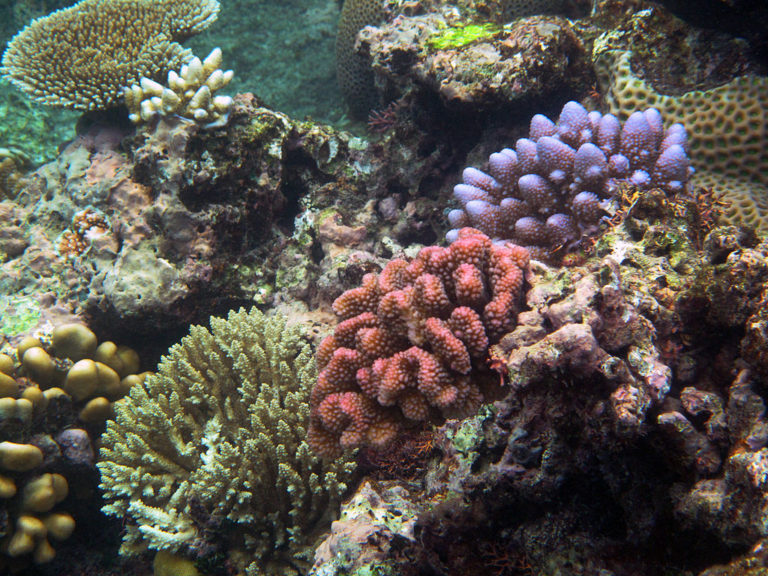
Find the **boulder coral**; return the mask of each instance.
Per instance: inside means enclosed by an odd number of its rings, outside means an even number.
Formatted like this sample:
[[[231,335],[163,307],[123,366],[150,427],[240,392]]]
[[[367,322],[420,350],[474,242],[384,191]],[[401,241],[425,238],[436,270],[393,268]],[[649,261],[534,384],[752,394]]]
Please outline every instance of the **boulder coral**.
[[[328,457],[336,456],[342,449],[369,445],[377,449],[387,446],[406,425],[475,412],[483,400],[483,375],[489,345],[515,326],[528,260],[527,250],[510,244],[493,244],[486,235],[468,228],[459,231],[457,240],[449,248],[425,247],[411,262],[398,258],[388,263],[380,274],[366,274],[361,287],[347,291],[334,301],[333,308],[340,321],[334,332],[321,343],[317,355],[319,374],[310,398],[312,410],[308,434],[310,446],[319,454]]]

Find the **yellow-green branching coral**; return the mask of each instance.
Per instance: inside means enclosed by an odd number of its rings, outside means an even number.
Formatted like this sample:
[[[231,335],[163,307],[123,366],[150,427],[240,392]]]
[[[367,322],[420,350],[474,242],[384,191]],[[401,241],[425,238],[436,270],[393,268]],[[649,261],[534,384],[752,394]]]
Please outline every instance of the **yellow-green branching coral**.
[[[305,441],[309,414],[308,395],[317,374],[310,347],[298,326],[288,326],[282,316],[267,317],[255,310],[231,312],[227,318],[211,318],[211,331],[198,325],[162,359],[156,373],[132,389],[130,396],[115,404],[115,416],[103,434],[100,466],[107,513],[125,518],[126,528],[122,552],[131,554],[148,548],[186,554],[206,543],[200,524],[200,511],[227,524],[236,554],[249,576],[286,573],[286,567],[306,560],[317,531],[329,524],[354,465],[344,458],[324,463],[312,455]]]

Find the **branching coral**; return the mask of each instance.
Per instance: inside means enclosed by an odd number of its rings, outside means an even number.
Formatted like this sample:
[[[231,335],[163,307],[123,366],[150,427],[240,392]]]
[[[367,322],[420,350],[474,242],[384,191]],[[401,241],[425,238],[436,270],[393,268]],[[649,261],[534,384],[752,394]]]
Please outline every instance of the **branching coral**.
[[[177,116],[194,121],[209,127],[213,127],[225,124],[232,104],[232,97],[212,94],[228,85],[233,76],[233,72],[220,70],[222,54],[220,48],[216,48],[203,61],[195,57],[188,64],[184,64],[178,74],[174,71],[169,71],[166,87],[144,76],[136,84],[124,90],[125,101],[129,111],[129,117],[134,123],[147,122],[157,116]]]
[[[207,28],[217,17],[219,4],[217,0],[83,0],[77,4],[35,20],[12,39],[3,56],[2,71],[16,86],[41,103],[80,110],[104,109],[117,104],[124,88],[138,82],[140,78],[160,79],[170,70],[189,60],[192,55],[178,43]]]
[[[675,124],[664,130],[660,113],[654,109],[633,113],[623,125],[614,115],[588,111],[575,101],[564,106],[556,123],[541,115],[535,115],[531,121],[529,137],[517,140],[515,150],[505,149],[489,156],[490,175],[474,168],[467,168],[463,174],[464,182],[454,187],[454,195],[463,207],[449,213],[449,220],[455,228],[472,225],[492,237],[510,239],[520,244],[542,248],[544,256],[548,250],[575,241],[599,221],[607,199],[614,195],[620,183],[625,182],[641,190],[658,187],[672,194],[684,190],[691,171],[687,155],[687,134],[682,124]],[[449,240],[456,236],[455,230],[448,234]]]
[[[396,259],[387,264],[380,275],[369,274],[364,277],[362,287],[345,292],[332,305],[341,322],[321,344],[318,351],[319,376],[311,396],[312,413],[309,434],[310,445],[319,454],[332,457],[345,448],[367,445],[381,449],[394,439],[404,425],[432,420],[436,417],[469,414],[483,401],[482,375],[488,347],[515,325],[528,258],[527,251],[517,246],[492,244],[489,238],[476,230],[467,228],[458,232],[458,239],[449,248],[429,247],[422,249],[412,262]]]
[[[302,338],[300,329],[278,316],[268,318],[255,309],[230,313],[227,319],[211,318],[211,331],[199,326],[192,327],[189,334],[162,359],[157,371],[116,407],[116,420],[108,422],[101,453],[102,488],[109,503],[103,509],[109,514],[125,517],[127,528],[122,551],[129,554],[146,548],[191,554],[208,542],[199,520],[202,510],[209,518],[231,524],[252,563],[247,568],[248,575],[282,573],[276,566],[299,563],[308,543],[307,536],[329,516],[344,489],[353,465],[341,459],[323,465],[310,451],[304,439],[307,425],[309,388],[316,373],[309,346]]]

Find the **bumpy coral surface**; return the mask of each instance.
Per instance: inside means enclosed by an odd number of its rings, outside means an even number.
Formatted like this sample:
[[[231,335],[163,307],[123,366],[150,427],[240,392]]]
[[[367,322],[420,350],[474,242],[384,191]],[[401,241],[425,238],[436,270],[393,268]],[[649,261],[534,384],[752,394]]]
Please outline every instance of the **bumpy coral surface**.
[[[83,0],[76,5],[35,20],[12,39],[2,59],[2,72],[19,88],[41,103],[81,110],[103,109],[117,104],[124,88],[138,82],[141,77],[160,79],[169,70],[190,59],[191,54],[178,43],[205,29],[216,19],[219,8],[218,0]]]
[[[157,116],[176,116],[194,121],[209,127],[219,126],[226,123],[232,103],[232,97],[212,94],[228,85],[233,76],[233,70],[221,71],[222,51],[216,47],[203,61],[196,57],[181,67],[179,74],[172,70],[168,74],[167,85],[163,86],[149,78],[142,77],[139,83],[124,90],[125,103],[129,110],[129,118],[135,123],[146,122]]]
[[[515,245],[494,245],[488,237],[473,229],[462,229],[450,248],[426,247],[411,262],[401,259],[392,260],[379,275],[369,274],[364,277],[362,287],[345,292],[332,305],[341,322],[332,334],[322,342],[318,351],[318,366],[321,370],[311,396],[312,413],[308,441],[316,452],[325,456],[337,455],[341,449],[366,445],[381,449],[394,439],[403,425],[433,420],[437,416],[468,414],[476,410],[483,398],[480,373],[487,357],[488,346],[515,326],[528,258],[527,251]]]
[[[125,518],[126,528],[123,551],[129,553],[149,548],[187,554],[216,552],[216,526],[227,521],[245,540],[227,552],[246,555],[235,563],[244,564],[248,575],[283,574],[286,566],[300,564],[312,531],[328,521],[353,466],[341,459],[323,464],[311,452],[305,438],[309,412],[307,402],[312,381],[316,374],[309,347],[298,326],[287,326],[283,316],[266,317],[256,309],[230,313],[227,319],[211,318],[211,331],[197,325],[160,363],[157,373],[133,389],[130,396],[116,407],[116,419],[107,424],[99,465],[106,500],[105,512]]]
[[[642,190],[660,187],[670,194],[683,191],[691,171],[687,154],[687,134],[682,124],[674,124],[665,130],[660,113],[655,108],[633,113],[623,125],[614,115],[588,111],[577,102],[569,102],[563,108],[557,123],[538,113],[531,119],[529,138],[519,138],[514,149],[507,148],[489,157],[489,175],[475,168],[467,168],[463,174],[464,182],[454,187],[454,195],[463,208],[451,211],[449,219],[454,228],[471,225],[494,238],[512,239],[519,244],[548,250],[576,241],[597,224],[603,214],[607,199],[614,195],[623,182]],[[455,230],[448,233],[449,240],[455,237]]]

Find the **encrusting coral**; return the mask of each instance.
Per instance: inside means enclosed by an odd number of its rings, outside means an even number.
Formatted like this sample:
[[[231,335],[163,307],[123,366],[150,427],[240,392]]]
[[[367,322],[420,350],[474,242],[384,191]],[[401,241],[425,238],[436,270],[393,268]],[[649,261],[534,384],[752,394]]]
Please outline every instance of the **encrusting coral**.
[[[288,567],[302,564],[314,530],[329,522],[354,465],[343,458],[324,464],[310,451],[305,439],[309,410],[307,399],[316,372],[310,348],[298,326],[287,326],[283,316],[268,317],[255,310],[231,312],[227,319],[212,317],[210,331],[198,325],[162,359],[156,375],[151,376],[116,407],[116,419],[107,423],[99,465],[108,514],[125,517],[126,529],[122,551],[130,554],[147,548],[194,556],[215,545],[202,526],[224,525],[247,556],[246,573],[252,575],[285,573]]]
[[[652,108],[633,113],[623,125],[615,115],[588,111],[576,102],[567,102],[556,123],[539,114],[531,119],[529,138],[519,138],[514,149],[505,149],[489,156],[490,175],[474,168],[464,169],[463,182],[454,188],[454,195],[463,207],[448,213],[452,227],[473,226],[492,237],[513,240],[534,250],[541,258],[554,248],[579,241],[582,235],[594,228],[604,213],[607,200],[614,196],[623,182],[642,190],[658,187],[671,194],[683,191],[691,171],[687,154],[687,134],[682,124],[674,124],[665,130],[660,112]],[[457,234],[454,229],[446,235],[450,241]]]
[[[79,110],[105,109],[118,104],[124,88],[138,82],[141,78],[160,79],[169,71],[190,60],[192,54],[178,43],[206,29],[217,17],[220,2],[215,0],[83,0],[74,6],[56,11],[45,17],[34,20],[10,41],[2,59],[2,73],[15,85],[40,103]]]
[[[424,247],[414,260],[394,259],[378,274],[366,274],[361,287],[347,291],[334,301],[333,308],[340,321],[333,334],[321,343],[317,356],[320,372],[311,396],[312,413],[308,439],[314,451],[328,457],[339,454],[341,449],[369,445],[377,449],[387,446],[406,424],[430,421],[439,416],[467,415],[475,411],[483,400],[483,371],[489,345],[515,326],[528,260],[528,252],[519,246],[493,244],[488,237],[474,229],[466,228],[458,232],[458,239],[448,248]]]
[[[219,126],[226,123],[232,103],[232,97],[212,94],[228,85],[234,75],[232,70],[224,71],[220,70],[222,54],[220,48],[215,48],[204,60],[194,57],[188,64],[184,64],[178,74],[173,70],[168,73],[167,86],[162,85],[149,78],[142,77],[138,83],[124,90],[125,102],[129,111],[129,117],[134,123],[147,122],[156,116],[176,116],[194,121],[209,127]]]

